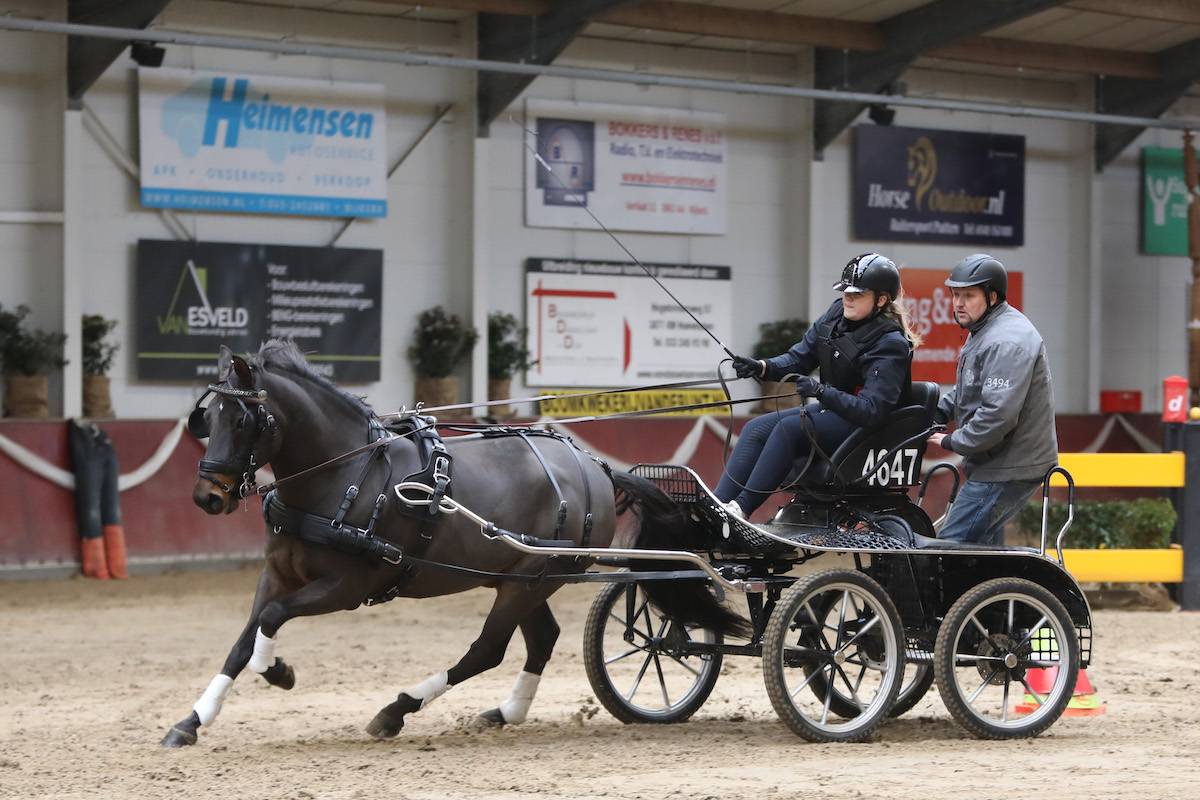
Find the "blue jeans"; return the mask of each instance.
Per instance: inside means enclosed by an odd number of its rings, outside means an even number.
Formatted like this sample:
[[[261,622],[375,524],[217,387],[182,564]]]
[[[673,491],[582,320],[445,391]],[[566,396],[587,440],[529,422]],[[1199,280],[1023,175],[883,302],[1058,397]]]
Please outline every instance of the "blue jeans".
[[[747,516],[764,503],[781,485],[797,460],[807,457],[812,447],[810,438],[803,426],[800,407],[778,412],[767,412],[748,422],[741,433],[714,494],[724,503],[735,498]],[[830,455],[857,427],[834,412],[822,409],[814,404],[808,410],[815,436],[822,450]]]
[[[938,533],[938,539],[1002,546],[1005,523],[1019,512],[1029,498],[1043,483],[1039,480],[1030,480],[998,482],[988,482],[967,480],[961,488],[950,514],[943,527]]]

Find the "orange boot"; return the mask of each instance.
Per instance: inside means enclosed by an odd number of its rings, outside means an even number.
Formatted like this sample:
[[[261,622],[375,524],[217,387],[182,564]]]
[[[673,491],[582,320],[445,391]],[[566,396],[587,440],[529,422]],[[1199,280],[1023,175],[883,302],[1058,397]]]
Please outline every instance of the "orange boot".
[[[128,579],[127,556],[123,525],[103,525],[103,538],[107,564],[111,577],[119,579]]]
[[[101,537],[81,538],[82,570],[85,576],[107,581],[110,576],[107,564],[104,541]]]

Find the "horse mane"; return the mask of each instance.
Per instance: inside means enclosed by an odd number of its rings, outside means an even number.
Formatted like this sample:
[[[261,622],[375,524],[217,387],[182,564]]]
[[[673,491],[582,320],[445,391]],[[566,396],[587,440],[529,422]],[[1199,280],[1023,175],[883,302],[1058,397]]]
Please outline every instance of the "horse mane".
[[[375,417],[374,409],[361,397],[351,394],[341,389],[329,379],[315,372],[295,342],[290,340],[271,339],[261,345],[257,356],[251,356],[251,362],[260,369],[268,371],[281,371],[306,380],[325,390],[348,410],[368,420]]]

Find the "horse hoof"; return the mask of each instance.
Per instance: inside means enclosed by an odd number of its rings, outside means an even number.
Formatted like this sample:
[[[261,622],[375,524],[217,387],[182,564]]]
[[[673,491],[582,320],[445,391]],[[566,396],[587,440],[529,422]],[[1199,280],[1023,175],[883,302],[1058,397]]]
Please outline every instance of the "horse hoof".
[[[162,747],[172,748],[176,748],[195,745],[197,741],[197,736],[195,732],[185,730],[175,726],[170,729],[160,743]]]
[[[367,732],[376,739],[384,739],[393,738],[398,735],[403,728],[404,724],[403,718],[394,718],[385,711],[380,711],[368,724],[366,728]]]
[[[295,673],[293,668],[280,659],[277,658],[272,666],[262,673],[262,677],[271,685],[286,690],[291,690],[295,685]]]
[[[479,714],[476,719],[478,724],[482,727],[501,727],[505,725],[506,721],[500,709],[495,708]]]

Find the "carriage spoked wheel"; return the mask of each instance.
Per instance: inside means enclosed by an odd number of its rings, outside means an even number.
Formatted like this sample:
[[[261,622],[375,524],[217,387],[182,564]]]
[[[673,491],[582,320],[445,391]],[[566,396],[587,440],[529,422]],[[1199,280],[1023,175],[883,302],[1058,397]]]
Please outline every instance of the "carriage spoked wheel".
[[[915,661],[906,659],[900,688],[888,716],[896,719],[911,710],[920,702],[934,683],[935,677],[932,661]],[[843,682],[835,681],[832,686],[831,712],[841,717],[848,718],[858,714],[858,708]],[[813,691],[823,697],[829,683],[823,674],[812,675]],[[831,596],[826,601],[832,603],[838,602],[839,598]],[[805,668],[817,671],[815,667]]]
[[[636,584],[609,584],[599,592],[591,607],[585,628],[584,643],[584,663],[589,682],[599,701],[615,718],[624,723],[672,723],[687,720],[703,705],[717,683],[723,658],[720,653],[697,653],[689,647],[698,643],[714,645],[723,643],[721,634],[704,629],[681,625],[661,615],[650,603],[642,587]]]
[[[979,738],[1008,739],[1032,737],[1044,731],[1061,716],[1072,696],[1080,664],[1080,649],[1074,625],[1065,607],[1050,591],[1028,580],[1017,578],[998,578],[981,583],[964,594],[951,606],[940,627],[935,648],[936,681],[944,703],[954,718],[967,730]],[[1030,670],[1054,668],[1048,692],[1040,692],[1031,685]],[[1038,689],[1044,688],[1044,682],[1038,681]]]
[[[777,714],[795,733],[812,742],[855,742],[867,739],[888,715],[899,691],[904,669],[904,639],[899,615],[891,599],[875,580],[855,570],[826,570],[804,576],[785,591],[770,618],[763,638],[763,669],[768,695]]]

